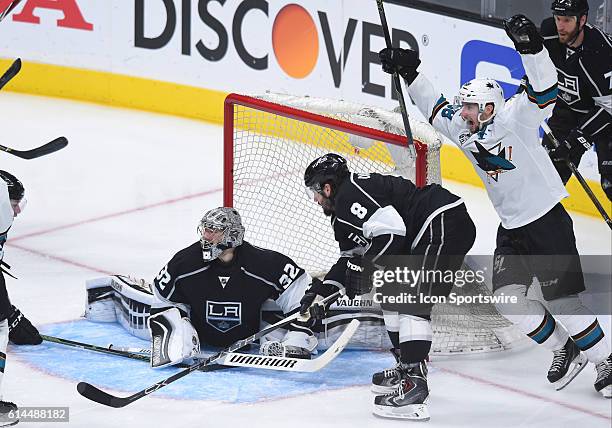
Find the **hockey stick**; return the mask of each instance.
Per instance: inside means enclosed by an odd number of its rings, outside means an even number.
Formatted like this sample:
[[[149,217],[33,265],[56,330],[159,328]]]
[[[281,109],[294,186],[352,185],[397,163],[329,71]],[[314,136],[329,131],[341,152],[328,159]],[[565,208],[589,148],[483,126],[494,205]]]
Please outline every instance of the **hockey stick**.
[[[55,152],[67,146],[68,142],[65,136],[61,136],[41,146],[37,147],[33,149],[23,151],[0,145],[0,150],[21,158],[26,159],[32,159],[47,155]]]
[[[21,69],[21,61],[18,57],[4,73],[0,78],[0,89],[1,89],[12,79],[18,74]]]
[[[77,348],[85,350],[133,359],[146,362],[150,362],[150,357],[146,355],[142,355],[139,353],[130,352],[125,350],[116,349],[94,345],[46,335],[41,335],[41,338],[46,341],[58,344]],[[225,366],[217,364],[213,364],[202,368],[201,371],[213,371],[228,368],[230,368]],[[173,367],[186,368],[190,366],[186,364],[178,364]]]
[[[578,170],[576,166],[568,159],[566,163],[585,191],[603,218],[609,227],[612,229],[612,221],[586,181],[584,179],[582,175]],[[550,139],[555,147],[555,148],[560,146],[560,143],[554,135],[546,122],[542,122],[541,126],[545,133]]]
[[[0,14],[0,22],[22,1],[20,0],[14,0],[5,10],[5,11]]]
[[[117,397],[105,392],[90,384],[85,382],[79,382],[77,386],[77,391],[84,397],[110,407],[121,408],[145,396],[150,394],[187,375],[222,358],[224,354],[233,352],[253,342],[271,332],[292,322],[302,316],[297,312],[249,337],[238,341],[221,351],[211,356],[206,359],[194,364],[183,370],[140,391],[127,397]],[[340,295],[340,290],[325,299],[319,304],[323,304],[338,298]]]
[[[328,364],[345,348],[357,329],[360,323],[358,320],[354,319],[348,325],[343,332],[333,344],[322,354],[319,357],[311,359],[301,359],[295,358],[233,352],[227,353],[217,361],[224,366],[257,368],[264,369],[284,371],[305,372],[312,372],[320,370]],[[106,349],[129,353],[134,353],[140,357],[147,358],[144,354],[150,354],[150,350],[143,348],[134,348],[116,347],[111,345]]]
[[[416,150],[414,146],[414,142],[406,107],[405,101],[401,87],[401,80],[398,72],[397,71],[393,73],[393,80],[398,97],[402,117],[407,138],[408,149],[411,157],[416,158]],[[387,48],[392,49],[392,43],[384,9],[383,0],[376,0],[377,5],[385,40]]]

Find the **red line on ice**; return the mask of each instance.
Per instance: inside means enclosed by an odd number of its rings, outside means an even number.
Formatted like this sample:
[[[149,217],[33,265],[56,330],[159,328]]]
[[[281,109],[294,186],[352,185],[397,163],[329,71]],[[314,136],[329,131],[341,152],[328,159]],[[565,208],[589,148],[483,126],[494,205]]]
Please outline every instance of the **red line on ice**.
[[[11,238],[10,237],[6,245],[10,245],[15,242],[21,240],[31,237],[37,236],[82,225],[91,223],[138,212],[145,210],[175,203],[223,191],[219,188],[194,194],[171,199],[159,202],[114,213],[108,214],[63,225],[26,234]]]
[[[585,408],[561,401],[549,398],[532,393],[518,388],[494,382],[474,376],[466,374],[450,369],[440,367],[436,365],[436,368],[443,372],[447,373],[482,384],[518,394],[527,397],[536,399],[548,403],[558,405],[565,408],[574,410],[588,415],[606,420],[612,419],[608,416]]]

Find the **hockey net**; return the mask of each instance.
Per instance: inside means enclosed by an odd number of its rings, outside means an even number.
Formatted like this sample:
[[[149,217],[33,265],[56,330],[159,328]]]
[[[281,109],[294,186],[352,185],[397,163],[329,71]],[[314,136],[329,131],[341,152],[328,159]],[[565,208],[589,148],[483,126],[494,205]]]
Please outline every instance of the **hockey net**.
[[[339,253],[330,222],[318,205],[308,198],[303,182],[304,171],[310,162],[321,155],[332,152],[346,157],[351,171],[401,175],[411,180],[418,186],[441,182],[440,157],[441,137],[429,124],[411,119],[411,130],[415,141],[416,157],[410,155],[400,113],[343,101],[267,93],[254,97],[232,94],[226,98],[224,116],[224,205],[238,208],[246,229],[245,239],[256,245],[281,252],[289,256],[314,276],[322,276],[337,261]],[[432,313],[434,336],[432,351],[438,354],[471,353],[508,349],[517,337],[508,321],[499,315],[492,304],[461,305],[437,304]],[[490,294],[485,284],[453,289],[457,294]]]

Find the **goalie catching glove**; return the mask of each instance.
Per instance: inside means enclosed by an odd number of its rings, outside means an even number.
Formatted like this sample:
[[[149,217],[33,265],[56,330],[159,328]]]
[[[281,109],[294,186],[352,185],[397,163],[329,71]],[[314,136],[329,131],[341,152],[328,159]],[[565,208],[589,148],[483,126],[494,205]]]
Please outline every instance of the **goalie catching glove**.
[[[172,365],[178,364],[197,355],[200,351],[199,337],[195,329],[188,318],[182,317],[179,309],[173,307],[150,316],[148,321],[152,339],[151,352],[151,367],[156,368],[160,368]]]

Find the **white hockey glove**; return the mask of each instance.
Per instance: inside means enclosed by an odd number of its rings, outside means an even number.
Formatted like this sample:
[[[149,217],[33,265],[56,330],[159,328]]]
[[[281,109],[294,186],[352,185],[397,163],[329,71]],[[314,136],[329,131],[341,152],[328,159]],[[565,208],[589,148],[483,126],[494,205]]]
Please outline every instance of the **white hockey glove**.
[[[180,311],[176,308],[171,308],[151,316],[148,321],[152,339],[151,352],[151,366],[154,368],[159,368],[177,364],[198,354],[200,350],[200,346],[198,334],[188,318],[181,317]]]

